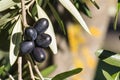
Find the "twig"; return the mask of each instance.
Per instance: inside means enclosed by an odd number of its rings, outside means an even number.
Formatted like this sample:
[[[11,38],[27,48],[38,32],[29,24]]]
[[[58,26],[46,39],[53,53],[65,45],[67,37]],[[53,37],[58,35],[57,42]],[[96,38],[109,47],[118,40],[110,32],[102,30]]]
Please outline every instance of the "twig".
[[[26,11],[35,1],[36,0],[32,0],[25,8]]]
[[[12,77],[13,76],[9,74],[9,78],[12,80],[16,80]]]
[[[25,1],[23,0],[21,0],[21,4],[22,12],[22,18],[23,26],[26,27],[28,26],[26,18],[26,14],[25,5]]]
[[[44,80],[44,79],[41,73],[40,72],[38,67],[35,62],[30,56],[31,55],[26,55],[26,59],[30,61],[32,66],[33,66],[40,79],[40,80]]]
[[[29,60],[27,60],[28,65],[29,67],[31,78],[33,80],[35,80],[32,68],[32,66]]]
[[[43,76],[42,75],[39,70],[37,65],[34,65],[34,68],[38,75],[40,79],[40,80],[44,80]]]
[[[33,66],[40,79],[40,80],[44,80],[43,76],[42,75],[39,70],[38,66],[37,66],[35,61],[33,60],[35,59],[31,59],[33,64]]]
[[[20,55],[18,58],[18,80],[22,80],[22,57]]]

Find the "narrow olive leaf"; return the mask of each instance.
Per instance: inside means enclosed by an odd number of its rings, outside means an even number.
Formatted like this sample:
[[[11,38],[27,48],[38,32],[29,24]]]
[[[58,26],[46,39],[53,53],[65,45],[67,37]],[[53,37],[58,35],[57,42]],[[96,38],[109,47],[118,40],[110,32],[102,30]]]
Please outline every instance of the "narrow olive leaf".
[[[12,6],[16,5],[16,3],[12,0],[0,0],[0,12],[5,10],[11,7]]]
[[[60,3],[73,15],[78,21],[85,30],[90,34],[91,34],[91,33],[88,28],[80,13],[79,12],[75,7],[70,0],[59,0]]]
[[[11,19],[15,18],[16,14],[18,14],[18,11],[20,10],[16,9],[14,10],[13,10],[3,14],[0,14],[3,16],[0,16],[0,19]]]
[[[13,65],[15,62],[18,56],[19,52],[19,47],[22,37],[22,26],[21,22],[20,17],[19,17],[14,27],[11,35],[10,44],[10,48],[9,55],[10,65]]]
[[[115,79],[119,72],[112,74],[112,78]]]
[[[103,61],[111,65],[115,66],[120,67],[120,54],[118,53],[119,54],[106,50],[98,50],[96,53],[97,56]]]
[[[79,0],[75,1],[74,2],[75,7],[78,9],[79,12],[79,10],[83,12],[84,14],[90,18],[92,18],[92,16],[90,10],[85,2],[84,2],[80,0],[78,1]]]
[[[53,26],[49,18],[42,8],[37,4],[36,5],[38,13],[38,17],[40,18],[44,18],[48,19],[49,23],[49,26],[45,33],[49,34],[52,38],[52,42],[51,42],[50,46],[49,46],[53,53],[56,54],[57,52],[57,46],[56,39],[54,31]]]
[[[87,5],[85,4],[83,6],[83,10],[85,11],[83,11],[88,17],[92,18],[91,12],[90,11]]]
[[[53,65],[41,71],[41,74],[45,77],[46,77],[54,71],[55,71],[56,67],[57,69],[56,65]]]
[[[61,73],[52,78],[52,80],[63,80],[69,77],[79,73],[82,71],[82,68],[77,68],[75,69]]]
[[[3,15],[3,13],[1,17],[0,15],[0,19],[5,19],[11,16],[11,14],[9,12]]]
[[[120,80],[120,72],[118,72],[114,80]]]
[[[34,4],[32,8],[31,10],[30,8],[29,12],[32,12],[28,14],[32,14],[30,15],[34,20],[37,13],[37,11],[36,4]],[[41,0],[37,0],[37,3],[39,6],[42,5],[43,1]],[[45,2],[46,2],[46,1],[45,0]]]
[[[0,19],[0,26],[1,26],[12,20],[12,18],[9,18],[5,19]]]
[[[100,9],[100,8],[96,2],[94,1],[96,0],[90,0],[94,6],[98,9]]]
[[[3,66],[0,67],[0,75],[4,72],[5,68],[4,64]]]
[[[111,65],[115,65],[114,66],[120,67],[120,54],[115,54],[117,55],[114,55],[104,60],[103,61]]]
[[[114,80],[111,75],[107,72],[103,70],[102,69],[103,74],[106,79],[107,80]]]
[[[36,16],[37,12],[36,4],[35,6],[34,4],[32,10],[30,10],[33,17]]]
[[[37,2],[39,5],[40,6],[44,3],[48,2],[46,1],[48,0],[42,1],[44,0],[37,0]]]
[[[66,34],[63,22],[55,9],[52,5],[48,2],[49,7],[51,10],[54,16],[62,30],[63,30],[64,34]]]
[[[120,9],[120,3],[117,4],[117,9],[114,22],[114,30],[118,29],[117,28],[118,17]]]

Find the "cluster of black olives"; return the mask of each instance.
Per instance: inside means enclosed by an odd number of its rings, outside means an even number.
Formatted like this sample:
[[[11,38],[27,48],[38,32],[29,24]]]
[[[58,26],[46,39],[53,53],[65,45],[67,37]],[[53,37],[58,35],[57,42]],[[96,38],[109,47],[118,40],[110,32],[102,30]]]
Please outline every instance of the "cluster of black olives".
[[[20,51],[21,55],[24,55],[29,53],[32,57],[32,58],[38,62],[43,62],[44,61],[46,57],[45,52],[43,48],[47,48],[51,42],[51,36],[45,33],[44,33],[48,27],[49,25],[49,23],[47,19],[46,18],[42,18],[40,19],[35,23],[33,27],[27,27],[24,32],[24,34],[25,40],[21,43],[20,47]]]

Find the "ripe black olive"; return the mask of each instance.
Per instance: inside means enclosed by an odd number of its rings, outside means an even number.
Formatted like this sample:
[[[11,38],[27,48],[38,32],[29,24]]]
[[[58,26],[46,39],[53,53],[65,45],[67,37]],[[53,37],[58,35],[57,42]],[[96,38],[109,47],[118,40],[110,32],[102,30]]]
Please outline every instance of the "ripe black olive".
[[[31,53],[33,58],[34,60],[35,58],[35,61],[39,62],[43,62],[46,58],[46,56],[44,50],[41,48],[37,47],[33,49],[33,53]]]
[[[25,30],[25,39],[30,40],[35,40],[37,36],[37,32],[36,29],[35,29],[32,27],[27,27]]]
[[[52,40],[50,35],[43,33],[44,34],[39,34],[36,39],[35,42],[38,47],[42,47],[45,48],[49,46]]]
[[[31,53],[35,46],[33,41],[25,41],[21,43],[20,48],[20,53],[23,55],[29,53]]]
[[[47,28],[48,28],[49,24],[48,20],[46,18],[42,18],[38,20],[34,25],[34,27],[38,33],[39,34],[44,33]]]

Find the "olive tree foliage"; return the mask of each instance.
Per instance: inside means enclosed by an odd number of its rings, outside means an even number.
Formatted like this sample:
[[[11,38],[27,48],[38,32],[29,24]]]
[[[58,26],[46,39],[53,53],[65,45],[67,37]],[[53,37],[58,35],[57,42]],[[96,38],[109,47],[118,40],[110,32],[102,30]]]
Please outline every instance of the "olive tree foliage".
[[[24,35],[23,37],[24,31],[27,27],[33,26],[38,20],[42,18],[46,18],[47,19],[49,23],[49,27],[48,28],[45,32],[51,36],[52,40],[51,45],[50,43],[49,47],[54,55],[55,54],[57,53],[57,46],[56,41],[55,34],[52,22],[49,16],[50,11],[52,16],[53,15],[55,19],[60,27],[64,34],[66,33],[65,30],[63,22],[60,16],[59,17],[59,12],[54,8],[54,4],[59,3],[71,13],[73,17],[77,20],[87,33],[91,34],[88,28],[86,23],[83,19],[80,13],[80,11],[84,13],[86,16],[91,17],[91,13],[88,6],[87,5],[86,1],[82,0],[0,0],[0,43],[0,55],[1,53],[0,62],[0,78],[2,79],[6,79],[17,80],[15,79],[22,80],[22,79],[27,80],[31,79],[33,80],[37,79],[42,80],[62,80],[66,78],[76,74],[82,71],[82,68],[79,68],[75,69],[59,74],[52,78],[46,78],[48,74],[52,73],[52,71],[54,71],[56,67],[55,65],[51,65],[51,66],[41,71],[40,71],[38,66],[34,60],[29,54],[25,55],[26,56],[21,56],[20,51],[20,44],[24,39]],[[115,55],[110,56],[103,60],[104,61],[112,65],[120,67],[120,65],[118,64],[120,61],[120,56],[119,54],[115,54]],[[95,7],[99,9],[99,7],[95,1],[93,0],[89,0]],[[119,4],[118,2],[118,7],[116,15],[115,24],[114,28],[115,27],[116,29],[117,15],[118,17],[119,8]],[[99,56],[104,52],[102,49],[95,53]],[[107,72],[103,71],[104,75],[108,77],[109,80],[111,80]],[[116,80],[118,80],[118,74],[117,72],[115,79]]]

